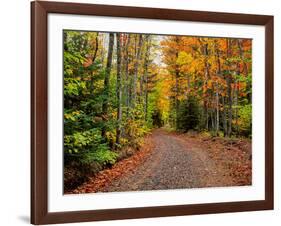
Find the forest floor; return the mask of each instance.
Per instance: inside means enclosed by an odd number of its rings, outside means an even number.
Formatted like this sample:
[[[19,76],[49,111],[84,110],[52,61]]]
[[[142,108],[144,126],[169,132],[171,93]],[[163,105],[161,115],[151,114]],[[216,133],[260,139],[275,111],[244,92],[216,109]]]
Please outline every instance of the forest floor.
[[[152,134],[146,137],[144,144],[141,149],[132,156],[117,163],[110,169],[106,169],[100,172],[94,177],[70,193],[82,193],[103,192],[126,191],[155,190],[189,188],[232,186],[251,185],[251,167],[252,163],[251,150],[251,141],[244,139],[233,139],[217,137],[210,137],[203,134],[193,133],[180,134],[173,132],[169,132],[163,129],[154,129]]]

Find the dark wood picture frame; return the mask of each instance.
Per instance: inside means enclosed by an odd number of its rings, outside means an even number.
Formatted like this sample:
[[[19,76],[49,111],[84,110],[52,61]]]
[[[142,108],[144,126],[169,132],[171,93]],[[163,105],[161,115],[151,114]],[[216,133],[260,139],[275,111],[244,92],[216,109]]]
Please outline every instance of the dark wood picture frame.
[[[54,2],[45,2],[37,1],[31,3],[31,224],[44,224],[106,220],[172,216],[243,211],[266,210],[273,209],[273,203],[274,199],[273,192],[273,77],[273,16],[240,14],[195,11],[164,9],[131,7],[85,4]],[[60,212],[48,212],[48,118],[48,95],[47,38],[48,14],[50,13],[120,17],[171,20],[237,24],[260,25],[265,26],[265,200],[218,203],[150,207],[130,208],[99,210]]]

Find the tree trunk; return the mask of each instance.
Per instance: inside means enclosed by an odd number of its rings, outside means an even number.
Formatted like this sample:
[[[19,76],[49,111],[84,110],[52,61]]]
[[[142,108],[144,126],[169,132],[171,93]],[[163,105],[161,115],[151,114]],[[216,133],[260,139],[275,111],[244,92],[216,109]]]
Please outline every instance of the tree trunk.
[[[219,103],[219,84],[216,80],[216,135],[218,135],[219,129],[219,125],[220,121],[219,119],[220,117],[219,112],[220,114]],[[217,76],[221,77],[221,68],[220,55],[219,50],[217,44],[216,42],[215,49],[217,61]]]
[[[235,117],[234,115],[235,121],[235,125],[237,134],[239,134],[238,116],[238,102],[239,90],[239,86],[240,68],[240,64],[238,61],[236,64],[236,70],[235,87],[234,95],[235,113]],[[244,65],[245,62],[244,61],[242,46],[241,45],[241,40],[239,39],[237,39],[237,44],[239,51],[240,60],[242,60]]]
[[[128,34],[128,38],[126,44],[126,51],[125,68],[125,80],[126,78],[125,85],[126,102],[126,110],[127,118],[129,114],[130,98],[130,90],[129,67],[130,58],[129,54],[130,40],[130,34]]]
[[[117,104],[117,121],[116,136],[116,140],[117,148],[119,144],[120,146],[121,125],[122,117],[121,98],[122,96],[121,81],[121,56],[120,37],[120,33],[118,33],[116,34],[117,52],[117,82],[116,86]]]
[[[67,38],[68,40],[67,36],[67,32],[65,31],[64,30],[63,35],[64,47],[64,51],[68,51],[68,46],[67,45],[68,41]]]
[[[146,44],[147,46],[145,54],[144,67],[144,76],[143,80],[144,84],[144,101],[145,117],[144,117],[146,122],[147,118],[148,104],[148,65],[150,49],[150,35],[147,35],[146,38],[147,43]],[[141,85],[141,89],[142,91],[142,87]]]
[[[141,75],[140,84],[140,96],[142,97],[144,89],[145,78],[147,73],[148,63],[148,59],[150,47],[149,38],[150,36],[149,35],[145,35],[145,39],[144,37],[145,42],[144,42],[146,49],[145,47],[144,59],[144,63],[143,67],[144,69],[142,77]]]
[[[215,112],[213,108],[211,110],[211,119],[212,131],[215,131]]]
[[[108,108],[109,90],[109,85],[110,75],[112,64],[112,59],[114,40],[114,34],[110,32],[109,36],[108,53],[107,58],[107,62],[105,71],[104,86],[104,98],[102,106],[102,115],[104,123],[105,124],[107,120],[108,112]],[[106,128],[103,125],[102,132],[102,136],[105,137]]]
[[[226,97],[222,96],[223,113],[223,122],[224,136],[225,138],[227,135],[227,111],[226,107],[225,98]]]
[[[205,110],[206,114],[206,129],[208,132],[209,128],[209,115],[208,110],[209,112],[208,107],[207,105]]]
[[[99,41],[98,39],[99,33],[97,32],[95,40],[95,47],[94,54],[92,58],[92,63],[93,65],[96,59],[97,55],[97,54],[99,47],[98,41]],[[94,77],[92,73],[91,74],[91,86],[90,88],[91,94],[93,97],[94,93],[93,93],[94,91]]]
[[[237,79],[235,77],[234,85],[235,89],[234,87],[234,102],[235,108],[234,115],[235,125],[236,133],[240,132],[237,130],[239,130],[238,121],[238,95],[239,91]],[[236,76],[239,76],[240,72],[238,68],[240,67],[238,65],[237,67]]]
[[[132,107],[136,106],[135,105],[136,98],[137,94],[137,87],[138,73],[138,69],[141,53],[142,43],[143,39],[142,41],[142,35],[139,35],[139,38],[137,47],[136,52],[136,56],[134,68],[133,84],[132,97]]]
[[[233,102],[232,97],[232,76],[230,70],[227,75],[226,81],[227,81],[228,99],[229,108],[228,117],[228,129],[227,136],[230,137],[232,133],[232,117],[233,111],[232,106]],[[228,59],[231,55],[231,41],[229,38],[227,41],[227,57]]]
[[[105,37],[104,39],[105,34],[100,34],[101,45],[102,45],[100,52],[101,62],[101,64],[104,68],[105,64],[104,66],[105,61],[104,63],[105,59],[105,45],[104,47],[105,43]]]
[[[176,88],[175,86],[176,90],[175,97],[176,117],[176,127],[178,130],[179,126],[179,80],[178,82],[179,78],[179,71],[177,67],[175,75],[175,82],[176,82],[175,84]]]
[[[209,69],[208,56],[209,52],[208,54],[208,44],[204,44],[204,49],[203,53],[205,57],[204,59],[205,71],[205,85],[207,84],[210,77]],[[206,130],[209,130],[209,111],[208,106],[209,102],[208,98],[209,100],[208,96],[205,100],[206,104]]]
[[[232,99],[232,86],[231,88],[232,80],[231,75],[228,75],[227,78],[227,82],[228,98],[229,109],[228,114],[228,129],[227,136],[230,137],[232,132],[232,112],[233,114],[232,107],[233,102]]]
[[[218,135],[219,129],[219,99],[218,88],[218,84],[215,85],[217,85],[216,96],[216,136]]]

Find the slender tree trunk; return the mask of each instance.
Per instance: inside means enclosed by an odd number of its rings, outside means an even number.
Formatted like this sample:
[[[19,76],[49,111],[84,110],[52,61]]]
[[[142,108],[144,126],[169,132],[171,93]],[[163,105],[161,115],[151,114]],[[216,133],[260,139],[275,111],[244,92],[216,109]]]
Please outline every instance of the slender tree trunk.
[[[233,103],[232,96],[232,77],[231,72],[228,72],[226,81],[227,81],[228,99],[229,108],[228,117],[228,129],[227,136],[230,137],[232,133],[232,117],[233,111],[232,107]],[[229,58],[231,55],[231,41],[229,38],[227,41],[227,57]]]
[[[130,40],[130,34],[128,34],[126,45],[126,51],[125,68],[125,86],[126,102],[126,110],[127,118],[129,114],[130,98],[130,88],[129,67],[130,58],[129,54]]]
[[[228,132],[227,127],[227,112],[225,98],[226,97],[222,96],[223,113],[223,122],[224,136],[225,138],[227,135],[227,130]]]
[[[144,73],[143,78],[144,86],[144,101],[145,117],[145,121],[147,120],[148,102],[148,64],[149,60],[150,46],[150,35],[147,35],[146,38],[146,46],[147,46],[145,54],[144,65]],[[141,89],[142,91],[142,87],[141,85]]]
[[[104,63],[105,59],[105,41],[104,34],[100,34],[101,43],[102,47],[100,52],[101,58],[101,65],[104,66],[105,62]]]
[[[217,88],[216,91],[216,136],[218,135],[219,129],[219,98],[218,87],[218,83],[216,83]]]
[[[141,54],[142,42],[143,42],[142,35],[139,35],[138,45],[137,46],[135,63],[134,68],[133,84],[132,99],[132,106],[134,107],[135,105],[137,93],[137,88],[138,72],[138,68]]]
[[[212,127],[212,131],[215,131],[215,113],[212,107],[211,112],[211,121]]]
[[[205,110],[206,114],[206,129],[208,132],[209,128],[209,110],[207,105]]]
[[[144,59],[144,63],[143,67],[144,69],[142,77],[141,75],[140,84],[140,94],[141,98],[143,96],[144,88],[145,78],[147,73],[148,63],[148,59],[150,47],[149,38],[150,36],[149,35],[145,35],[144,42],[145,46]]]
[[[104,123],[106,123],[108,114],[108,108],[109,90],[109,85],[110,75],[112,64],[112,59],[114,40],[114,34],[110,32],[109,36],[108,53],[107,57],[107,61],[105,73],[104,84],[104,98],[102,106],[102,115]],[[106,128],[103,125],[102,132],[102,136],[105,137]]]
[[[120,144],[121,127],[122,115],[121,100],[122,96],[121,79],[121,54],[120,37],[120,33],[118,33],[116,34],[117,52],[117,82],[116,86],[117,104],[117,121],[116,136],[116,140],[117,148]]]
[[[173,62],[175,63],[174,68],[175,66],[175,91],[174,89],[175,97],[175,119],[176,129],[180,128],[179,127],[179,95],[179,78],[180,74],[179,67],[177,63],[177,62]],[[178,46],[180,43],[180,39],[177,35],[175,38],[175,41]],[[175,57],[176,61],[177,61],[179,52],[177,48],[175,50]]]
[[[220,111],[219,107],[220,109],[219,103],[220,105],[219,100],[220,100],[219,95],[219,84],[216,80],[216,135],[218,135],[219,129],[220,117],[219,113],[220,115]],[[215,48],[215,49],[217,61],[217,76],[221,77],[221,68],[220,55],[219,50],[217,44],[217,42]]]
[[[67,42],[68,44],[67,38],[68,40],[67,36],[67,32],[65,31],[64,30],[63,35],[64,47],[64,51],[68,51],[68,47]]]
[[[209,53],[208,48],[208,44],[204,44],[204,50],[203,48],[204,52],[203,53],[205,57],[204,59],[205,69],[205,85],[207,84],[210,77],[209,68],[208,57]],[[206,108],[206,130],[209,130],[209,111],[208,107],[209,103],[209,99],[208,96],[205,100],[206,104],[205,102]]]
[[[96,59],[97,55],[97,54],[99,47],[99,42],[98,44],[99,40],[98,39],[99,33],[97,32],[95,40],[95,47],[94,54],[92,58],[92,63],[93,65]],[[91,74],[91,86],[90,88],[91,94],[93,97],[94,93],[93,93],[94,91],[94,77],[92,73]]]
[[[148,84],[147,79],[145,83],[146,88],[145,93],[145,108],[144,106],[145,110],[145,121],[147,121],[148,109],[148,94],[149,96],[148,91]]]
[[[92,65],[95,61],[97,56],[98,49],[99,51],[99,43],[98,36],[99,38],[99,34],[97,31],[95,41],[95,49],[92,59]]]
[[[232,86],[231,88],[232,80],[231,75],[228,75],[227,79],[228,95],[228,102],[229,106],[228,117],[228,129],[227,136],[230,137],[232,133],[232,115],[233,111],[232,106],[233,102],[232,97]]]
[[[236,78],[235,77],[234,84],[234,107],[235,105],[234,114],[235,125],[236,133],[240,132],[237,130],[239,129],[238,122],[238,91],[239,93],[238,88],[238,83]],[[239,76],[240,72],[238,71],[236,71],[236,76]]]
[[[240,76],[240,64],[238,61],[236,64],[236,69],[235,86],[234,95],[235,113],[234,117],[235,119],[235,126],[237,134],[239,134],[238,117],[238,105],[239,87],[239,80],[238,80]],[[241,44],[240,39],[237,39],[237,45],[239,50],[240,60],[244,61],[243,56],[243,52]]]
[[[175,84],[176,88],[175,86],[176,90],[175,97],[176,117],[176,127],[178,130],[179,126],[179,80],[178,82],[179,78],[179,71],[177,67],[175,75],[175,82],[176,82]]]

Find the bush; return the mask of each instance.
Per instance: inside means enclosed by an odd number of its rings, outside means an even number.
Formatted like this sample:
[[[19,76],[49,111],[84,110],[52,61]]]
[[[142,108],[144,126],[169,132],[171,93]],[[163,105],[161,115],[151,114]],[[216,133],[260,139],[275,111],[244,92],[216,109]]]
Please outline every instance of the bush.
[[[130,146],[131,146],[135,148],[139,148],[142,143],[142,140],[145,135],[149,132],[149,128],[148,127],[144,122],[144,112],[141,104],[136,104],[135,109],[130,109],[128,113],[128,116],[124,114],[122,129],[124,132],[124,136],[123,141],[127,144],[129,140]]]
[[[65,191],[73,189],[80,185],[84,182],[88,180],[88,178],[96,174],[107,165],[113,165],[117,160],[118,154],[110,150],[107,143],[105,143],[101,135],[101,131],[96,128],[81,132],[75,132],[71,135],[64,135],[64,183]]]
[[[91,154],[89,159],[91,163],[91,161],[95,161],[103,165],[109,165],[107,164],[113,165],[117,160],[118,154],[116,152],[110,151],[106,149],[108,147],[104,147],[104,150],[102,149],[96,151]],[[103,145],[100,145],[100,149],[101,147]]]
[[[252,133],[252,105],[250,104],[243,106],[239,109],[238,113],[239,117],[239,127],[240,131],[239,131],[241,135],[249,137]]]

